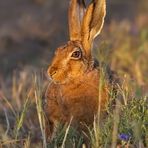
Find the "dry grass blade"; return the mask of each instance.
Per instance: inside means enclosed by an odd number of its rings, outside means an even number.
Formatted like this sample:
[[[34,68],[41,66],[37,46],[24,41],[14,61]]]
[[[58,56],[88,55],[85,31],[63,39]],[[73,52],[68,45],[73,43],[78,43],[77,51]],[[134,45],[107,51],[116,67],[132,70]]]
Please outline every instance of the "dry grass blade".
[[[8,117],[6,109],[4,109],[5,116],[6,118],[7,128],[5,134],[6,136],[8,133],[10,128],[9,117]]]
[[[65,133],[64,137],[61,148],[65,148],[65,144],[68,134],[71,124],[73,117],[71,117],[71,119]]]
[[[114,114],[114,119],[113,128],[112,137],[112,141],[111,148],[115,148],[117,145],[118,131],[119,122],[120,118],[120,107],[121,105],[119,101],[116,101],[116,106]]]
[[[23,124],[26,113],[26,112],[28,108],[29,98],[27,98],[24,105],[22,112],[18,120],[17,125],[15,131],[15,139],[19,138],[18,137],[19,132]]]
[[[13,140],[0,141],[1,143],[2,148],[4,147],[2,146],[6,147],[4,146],[11,144],[15,144],[21,141],[21,142],[27,140],[25,139],[19,139],[15,140],[17,139],[11,139]]]
[[[43,140],[43,148],[47,148],[46,136],[45,133],[45,122],[44,113],[42,108],[42,104],[41,95],[39,88],[36,87],[35,94],[36,105],[38,118],[40,127]],[[37,79],[35,76],[35,83],[37,87]]]
[[[30,134],[26,140],[25,140],[24,144],[24,148],[30,148],[30,142],[31,144],[30,139]]]
[[[7,104],[10,108],[12,112],[15,117],[17,116],[16,112],[14,108],[7,98],[4,96],[2,96],[2,98]]]

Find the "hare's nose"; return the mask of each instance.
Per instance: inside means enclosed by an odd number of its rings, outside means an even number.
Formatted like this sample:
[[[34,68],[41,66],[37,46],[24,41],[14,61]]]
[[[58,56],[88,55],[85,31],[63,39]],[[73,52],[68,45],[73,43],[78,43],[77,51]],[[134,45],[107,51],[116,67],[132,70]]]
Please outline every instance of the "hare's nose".
[[[57,68],[53,67],[52,67],[48,69],[48,74],[51,78],[55,73],[56,75]]]

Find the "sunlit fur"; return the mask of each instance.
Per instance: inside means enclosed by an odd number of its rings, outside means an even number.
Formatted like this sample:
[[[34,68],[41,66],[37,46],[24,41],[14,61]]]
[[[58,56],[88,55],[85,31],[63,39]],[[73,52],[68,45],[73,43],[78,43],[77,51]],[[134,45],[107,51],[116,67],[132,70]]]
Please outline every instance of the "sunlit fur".
[[[47,118],[46,123],[46,132],[47,136],[50,140],[54,137],[58,124],[68,124],[72,118],[71,125],[78,128],[80,132],[84,130],[86,132],[86,126],[91,127],[93,124],[94,118],[97,114],[97,113],[100,108],[100,111],[104,110],[109,98],[108,92],[110,87],[108,81],[101,82],[102,80],[100,67],[98,67],[91,54],[91,47],[93,39],[98,35],[102,28],[104,20],[105,14],[105,0],[100,0],[92,1],[86,12],[90,9],[92,13],[85,13],[84,18],[80,20],[78,13],[76,12],[79,8],[82,12],[85,8],[85,1],[79,0],[71,0],[69,12],[69,22],[70,40],[65,45],[60,47],[56,50],[55,55],[53,59],[51,64],[48,69],[48,76],[51,78],[51,82],[48,87],[46,93],[46,103],[44,107],[45,113]],[[80,58],[76,58],[72,57],[72,53],[79,49],[82,54]],[[83,22],[83,26],[77,26],[82,24],[82,20]],[[95,23],[99,20],[99,24]]]
[[[76,42],[69,42],[65,45],[58,48],[55,53],[55,57],[54,57],[51,65],[48,69],[48,76],[52,78],[54,82],[61,83],[65,83],[71,81],[73,81],[73,79],[79,79],[79,76],[85,73],[88,68],[88,65],[86,60],[85,53],[83,49],[81,44],[79,42],[75,41]],[[76,60],[71,57],[72,53],[77,49],[79,49],[79,47],[82,52],[83,57],[77,60],[76,58]]]
[[[47,128],[47,134],[50,140],[53,135],[55,127],[59,123],[69,123],[70,119],[73,118],[72,125],[76,127],[84,130],[86,126],[92,126],[94,120],[94,116],[97,114],[98,108],[100,105],[102,111],[105,107],[106,103],[108,100],[108,82],[104,83],[101,88],[101,92],[99,92],[100,71],[96,67],[94,63],[91,65],[88,64],[85,58],[85,52],[83,52],[82,58],[78,60],[73,60],[70,55],[74,49],[80,47],[80,43],[76,42],[68,42],[68,44],[57,49],[53,60],[51,65],[48,70],[48,74],[53,79],[46,92],[47,104],[44,106],[46,114],[49,120],[49,124]],[[101,97],[101,103],[99,104],[99,94]],[[54,69],[56,72],[52,77],[51,74],[52,74]]]

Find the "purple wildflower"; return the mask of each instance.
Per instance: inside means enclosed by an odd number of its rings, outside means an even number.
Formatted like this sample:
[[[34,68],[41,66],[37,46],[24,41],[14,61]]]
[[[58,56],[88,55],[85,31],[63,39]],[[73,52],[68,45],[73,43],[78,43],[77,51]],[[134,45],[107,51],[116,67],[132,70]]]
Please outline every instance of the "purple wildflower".
[[[124,141],[128,141],[131,137],[129,134],[125,134],[123,133],[119,135],[119,139]]]

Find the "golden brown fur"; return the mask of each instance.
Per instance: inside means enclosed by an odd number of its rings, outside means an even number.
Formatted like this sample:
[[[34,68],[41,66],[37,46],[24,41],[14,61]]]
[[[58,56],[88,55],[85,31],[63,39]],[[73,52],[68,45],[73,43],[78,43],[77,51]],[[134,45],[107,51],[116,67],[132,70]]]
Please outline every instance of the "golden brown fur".
[[[47,99],[47,103],[45,108],[45,112],[46,112],[50,120],[51,125],[47,128],[54,128],[51,126],[56,126],[57,123],[65,123],[70,121],[71,117],[73,117],[72,124],[77,127],[79,128],[79,126],[82,127],[84,123],[88,126],[92,126],[94,119],[94,117],[97,113],[99,104],[101,106],[101,110],[103,110],[105,106],[106,102],[108,98],[108,88],[106,84],[102,89],[101,93],[101,97],[102,99],[101,104],[97,103],[99,102],[99,77],[98,72],[99,71],[95,70],[90,72],[89,72],[75,81],[71,81],[70,83],[60,84],[51,83],[48,88],[46,94]],[[53,129],[50,129],[50,134],[52,130]],[[53,135],[48,135],[51,136]]]
[[[105,14],[105,0],[93,0],[90,4],[86,10],[85,0],[71,0],[69,12],[69,26],[70,40],[65,45],[60,47],[56,50],[55,55],[52,61],[51,65],[48,69],[48,74],[51,78],[51,82],[48,87],[46,93],[46,103],[44,107],[47,119],[46,128],[48,138],[51,139],[54,137],[54,134],[59,123],[68,124],[72,117],[72,126],[76,127],[84,131],[84,124],[88,126],[92,126],[94,119],[94,117],[97,113],[100,106],[103,111],[109,98],[108,95],[108,91],[110,87],[107,80],[101,87],[101,89],[99,89],[101,73],[99,68],[96,68],[94,60],[91,54],[91,48],[93,40],[100,32],[102,28],[104,20]],[[79,13],[81,12],[81,18]]]

